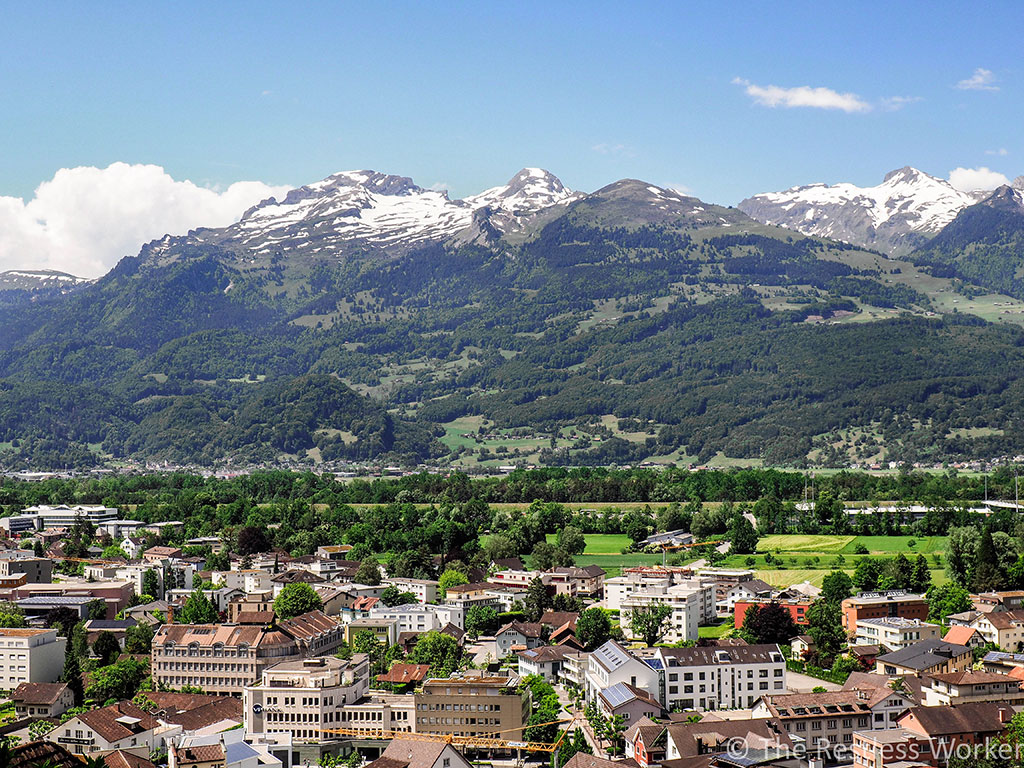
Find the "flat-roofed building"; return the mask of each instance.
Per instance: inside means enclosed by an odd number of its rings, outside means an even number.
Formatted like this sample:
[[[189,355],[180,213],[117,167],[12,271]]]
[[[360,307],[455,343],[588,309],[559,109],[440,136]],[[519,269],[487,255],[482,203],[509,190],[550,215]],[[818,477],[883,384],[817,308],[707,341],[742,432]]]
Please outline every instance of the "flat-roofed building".
[[[519,676],[466,675],[456,677],[427,679],[422,686],[422,690],[414,694],[416,710],[415,733],[453,734],[460,736],[482,736],[501,731],[503,738],[513,741],[524,739],[523,729],[531,713],[531,699],[529,691],[519,692]]]
[[[58,637],[56,628],[0,628],[0,689],[13,690],[23,683],[53,683],[60,677],[63,667],[67,638]]]
[[[918,620],[898,617],[889,618],[871,618],[858,620],[855,629],[856,633],[855,640],[857,645],[879,645],[890,651],[900,650],[922,640],[941,639],[941,626]]]
[[[50,583],[52,579],[53,560],[46,558],[26,556],[24,551],[17,550],[13,551],[0,553],[0,577],[15,577],[24,575],[26,583],[36,584],[41,583]]]
[[[864,593],[844,599],[841,604],[842,616],[842,625],[849,637],[855,635],[857,622],[864,619],[883,618],[895,618],[916,619],[923,621],[927,620],[929,607],[924,595],[899,591]]]
[[[360,618],[344,624],[345,641],[351,643],[356,634],[362,631],[371,631],[378,641],[388,646],[396,644],[399,636],[398,621],[394,619],[384,618]]]
[[[244,696],[245,729],[249,733],[289,733],[295,742],[320,742],[333,738],[322,729],[339,728],[345,721],[342,716],[347,705],[357,702],[369,692],[369,662],[366,654],[355,654],[351,659],[345,660],[329,657],[321,657],[281,663],[264,669],[259,683],[245,687]]]
[[[438,581],[425,579],[388,577],[387,583],[396,587],[399,591],[412,593],[420,603],[432,603],[436,601],[438,597]]]

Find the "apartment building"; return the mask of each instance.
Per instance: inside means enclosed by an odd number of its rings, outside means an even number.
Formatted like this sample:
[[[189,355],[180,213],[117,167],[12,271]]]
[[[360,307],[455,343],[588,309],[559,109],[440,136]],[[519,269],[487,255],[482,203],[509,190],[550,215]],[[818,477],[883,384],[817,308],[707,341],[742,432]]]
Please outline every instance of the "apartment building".
[[[438,582],[435,580],[423,579],[391,577],[387,579],[388,584],[394,586],[401,591],[412,593],[420,603],[434,603],[438,597]]]
[[[151,752],[161,745],[162,740],[158,735],[159,730],[168,736],[181,730],[177,727],[164,725],[153,715],[130,702],[124,701],[113,705],[81,713],[59,725],[46,734],[45,738],[63,746],[74,754],[83,755],[98,751],[109,751],[142,747]]]
[[[315,610],[278,623],[278,628],[296,641],[303,656],[322,656],[334,654],[345,643],[345,626],[339,621],[325,614],[321,611]]]
[[[394,619],[398,622],[398,632],[409,632],[422,633],[435,630],[439,630],[450,623],[461,629],[464,625],[464,613],[460,607],[451,605],[433,605],[411,604],[389,607],[377,603],[370,611],[370,618]]]
[[[928,616],[928,604],[924,595],[909,593],[902,591],[889,591],[885,592],[865,593],[844,599],[841,604],[842,616],[842,625],[849,636],[855,635],[857,622],[864,619],[893,618],[916,619],[924,622]]]
[[[791,738],[802,740],[811,749],[831,749],[839,745],[852,746],[855,731],[896,728],[898,717],[914,704],[905,694],[886,688],[864,688],[860,689],[813,693],[775,694],[762,696],[751,709],[753,718],[773,718],[782,724]]]
[[[995,644],[1009,652],[1019,652],[1024,650],[1024,610],[1009,610],[991,612],[982,614],[969,625],[974,628],[986,642]]]
[[[900,650],[878,656],[875,669],[888,676],[913,676],[920,677],[937,674],[962,671],[971,667],[973,663],[972,650],[964,646],[954,645],[941,640],[932,639],[920,641]]]
[[[632,628],[630,619],[633,610],[658,605],[670,606],[672,612],[667,622],[663,642],[672,643],[679,641],[698,639],[698,626],[705,619],[708,607],[714,605],[714,587],[711,583],[690,582],[670,585],[650,586],[646,589],[633,592],[622,598],[621,607],[621,624],[625,632],[630,632]]]
[[[734,587],[744,582],[753,580],[755,571],[748,569],[733,569],[709,567],[700,569],[694,573],[694,577],[713,580],[715,584],[716,601],[720,611],[724,612],[728,602],[728,593]]]
[[[0,578],[16,577],[21,575],[25,576],[25,583],[35,584],[42,583],[50,583],[52,579],[53,561],[48,558],[35,557],[22,550],[12,550],[10,551],[0,552]]]
[[[858,731],[853,735],[852,751],[854,768],[883,768],[888,765],[897,764],[901,766],[931,764],[931,745],[925,737],[902,728],[886,730],[868,731]]]
[[[706,710],[750,708],[760,696],[786,691],[786,663],[778,645],[746,645],[721,647],[658,648],[648,660],[658,670],[660,691],[657,696],[666,709]]]
[[[735,606],[738,601],[765,600],[772,598],[776,591],[770,584],[758,579],[751,579],[731,587],[726,593],[724,604],[725,612],[734,612]]]
[[[859,619],[855,626],[855,644],[860,645],[878,645],[889,651],[901,650],[923,640],[941,639],[941,626],[917,620],[898,617],[890,618],[873,618]]]
[[[919,738],[936,746],[930,764],[944,766],[961,745],[971,748],[983,746],[1002,735],[1014,712],[1010,706],[993,702],[971,702],[956,706],[942,707],[917,706],[910,709],[898,718],[899,725]]]
[[[1024,692],[1021,688],[1022,679],[992,672],[965,670],[965,671],[932,675],[922,690],[925,706],[950,706],[970,702],[998,702],[1015,706],[1024,704]]]
[[[660,701],[665,702],[660,695],[659,673],[656,667],[651,665],[648,660],[639,658],[630,653],[614,640],[610,640],[587,655],[587,664],[583,682],[584,693],[587,701],[595,701],[601,691],[618,683],[624,682],[641,689]]]
[[[801,597],[797,598],[780,598],[769,599],[754,598],[737,600],[732,607],[734,627],[738,628],[742,627],[745,620],[747,610],[754,605],[763,605],[773,603],[785,608],[790,614],[795,624],[804,626],[808,624],[807,614],[814,599]]]
[[[415,732],[449,734],[460,736],[483,736],[500,730],[503,738],[510,740],[523,740],[523,729],[531,713],[531,697],[528,691],[518,692],[519,676],[475,675],[466,674],[461,676],[429,679],[423,682],[422,690],[414,694],[416,711]]]
[[[20,629],[0,628],[0,689],[12,691],[23,683],[55,683],[64,668],[64,650],[67,646],[67,638],[57,636],[57,629]]]
[[[300,648],[294,639],[282,631],[259,625],[205,625],[165,624],[159,628],[152,642],[152,677],[154,682],[172,688],[188,685],[199,687],[208,693],[241,696],[246,686],[255,684],[267,667],[283,662],[297,660],[300,656]]]
[[[684,585],[696,589],[711,588],[710,598],[702,606],[702,613],[698,620],[700,624],[713,623],[717,616],[717,583],[713,577],[694,577],[690,569],[671,567],[636,567],[624,569],[622,576],[604,580],[604,589],[606,600],[606,607],[613,610],[622,610],[624,600],[634,594],[652,590],[661,591],[675,585]]]
[[[386,646],[397,644],[399,634],[398,623],[397,619],[373,618],[364,618],[356,619],[344,624],[345,641],[351,643],[356,634],[362,631],[371,631],[377,640]]]
[[[246,733],[289,733],[294,742],[320,742],[336,738],[323,730],[341,727],[343,722],[341,715],[347,705],[359,701],[369,692],[369,662],[366,654],[355,654],[350,660],[322,657],[280,663],[264,669],[258,684],[246,686],[243,696]]]

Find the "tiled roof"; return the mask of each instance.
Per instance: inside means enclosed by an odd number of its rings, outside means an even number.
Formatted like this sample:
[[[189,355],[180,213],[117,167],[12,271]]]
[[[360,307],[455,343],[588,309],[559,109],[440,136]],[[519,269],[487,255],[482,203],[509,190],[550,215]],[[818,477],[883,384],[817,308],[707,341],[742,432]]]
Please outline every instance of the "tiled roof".
[[[785,727],[776,719],[758,719],[756,720],[730,720],[702,721],[697,723],[679,722],[670,722],[667,727],[670,739],[682,757],[692,757],[704,752],[725,751],[729,742],[740,742],[748,749],[762,749],[774,746],[791,746],[792,742]]]
[[[178,624],[166,625],[160,627],[153,640],[153,646],[161,646],[170,642],[176,645],[188,645],[194,642],[203,647],[212,646],[220,642],[229,647],[235,647],[243,643],[252,647],[293,644],[294,640],[280,630],[271,630],[259,625],[198,625]]]
[[[1013,611],[1006,611],[986,613],[985,617],[992,625],[995,629],[1000,630],[1007,629],[1024,623],[1024,611],[1019,610]]]
[[[436,763],[447,746],[444,742],[430,741],[422,741],[397,737],[389,743],[381,758],[391,761],[390,768],[397,768],[398,762],[409,768],[431,768]],[[389,764],[381,765],[378,760],[370,764],[377,768],[389,768]],[[468,765],[468,762],[462,759],[463,766]]]
[[[947,707],[913,707],[900,718],[901,723],[912,716],[929,736],[961,734],[978,734],[1000,732],[1005,728],[1000,721],[1000,712],[1008,709],[1007,705],[994,702],[973,702]]]
[[[537,638],[541,637],[542,631],[542,626],[538,623],[529,623],[513,621],[500,628],[495,634],[497,636],[509,631],[517,632],[525,637],[532,638]]]
[[[47,741],[34,741],[14,748],[11,752],[10,757],[9,768],[36,768],[42,765],[48,765],[54,768],[81,768],[82,762],[65,748],[53,742]]]
[[[919,671],[928,669],[944,662],[952,658],[956,658],[970,653],[970,649],[961,645],[950,644],[942,640],[932,639],[923,640],[905,648],[880,656],[879,661]]]
[[[313,584],[327,581],[322,577],[309,571],[297,569],[292,569],[272,577],[271,581],[277,583],[289,584],[294,583],[304,583]]]
[[[143,731],[151,730],[159,726],[159,722],[149,713],[141,709],[130,702],[126,701],[98,709],[85,712],[78,714],[76,718],[110,744],[129,737],[138,732],[130,728],[118,719],[129,718],[138,720],[138,727]]]
[[[145,758],[123,750],[118,750],[109,753],[103,758],[107,768],[156,768],[156,764]]]
[[[988,672],[969,670],[963,671],[930,675],[931,679],[953,685],[969,685],[999,683],[1008,683],[1013,682],[1019,685],[1019,681],[1011,678],[1007,675]]]
[[[387,682],[398,685],[402,685],[421,682],[428,675],[430,668],[430,664],[421,664],[395,663],[386,674],[378,675],[376,679],[380,682]]]
[[[279,628],[286,633],[297,640],[308,640],[322,636],[326,634],[343,630],[342,626],[338,621],[319,610],[315,610],[294,617],[278,624]]]
[[[579,614],[575,612],[564,612],[546,611],[541,617],[539,623],[545,625],[556,628],[568,623],[574,628],[578,619]]]
[[[206,762],[223,761],[225,757],[224,750],[220,744],[211,744],[207,745],[196,745],[177,749],[177,757],[178,761],[195,762]]]
[[[965,626],[957,625],[950,628],[943,638],[947,642],[959,645],[967,645],[977,634],[977,628]]]
[[[21,683],[13,692],[10,697],[13,701],[31,705],[49,705],[54,703],[67,688],[67,683]]]
[[[658,652],[665,658],[667,666],[707,666],[717,664],[779,663],[784,661],[778,646],[773,644],[761,644],[759,645],[742,645],[721,647],[658,648]]]
[[[761,698],[773,716],[785,720],[789,720],[868,712],[873,707],[896,693],[890,689],[873,687],[856,690],[844,690],[813,693],[804,693],[765,695]]]
[[[562,646],[543,646],[537,648],[524,650],[518,653],[519,657],[531,662],[539,663],[562,660],[571,650]]]

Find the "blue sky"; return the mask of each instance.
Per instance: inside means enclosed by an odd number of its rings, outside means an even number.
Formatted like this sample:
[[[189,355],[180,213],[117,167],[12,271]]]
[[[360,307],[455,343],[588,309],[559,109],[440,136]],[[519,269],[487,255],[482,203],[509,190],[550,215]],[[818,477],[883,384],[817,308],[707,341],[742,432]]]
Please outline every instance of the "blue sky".
[[[875,184],[887,171],[907,164],[941,177],[958,167],[987,167],[1011,177],[1024,172],[1023,4],[883,3],[609,3],[593,2],[165,3],[53,3],[7,3],[0,31],[0,195],[25,199],[59,169],[135,162],[161,166],[172,178],[220,188],[243,179],[293,187],[344,169],[369,168],[411,176],[422,186],[445,185],[456,198],[505,181],[522,166],[545,166],[573,188],[589,191],[624,176],[687,188],[706,200],[730,205],[751,194],[816,181]],[[785,106],[795,100],[830,106]]]

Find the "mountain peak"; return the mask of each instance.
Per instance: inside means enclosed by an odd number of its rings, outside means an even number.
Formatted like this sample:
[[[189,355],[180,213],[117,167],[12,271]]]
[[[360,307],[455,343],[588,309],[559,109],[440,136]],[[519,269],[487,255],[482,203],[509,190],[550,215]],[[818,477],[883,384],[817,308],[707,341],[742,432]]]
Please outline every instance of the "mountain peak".
[[[889,182],[898,183],[902,182],[906,183],[910,183],[922,180],[939,180],[910,166],[904,166],[904,167],[890,171],[883,178],[883,184]]]

